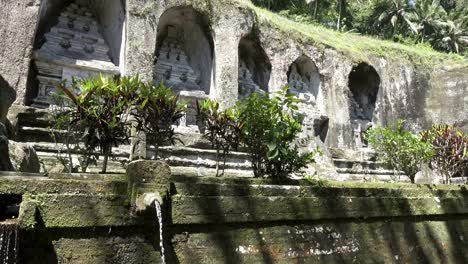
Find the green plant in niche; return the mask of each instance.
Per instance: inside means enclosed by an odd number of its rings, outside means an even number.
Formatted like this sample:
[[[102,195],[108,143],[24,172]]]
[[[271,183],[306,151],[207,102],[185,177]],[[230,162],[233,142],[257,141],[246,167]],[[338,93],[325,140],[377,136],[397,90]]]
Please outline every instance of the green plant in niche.
[[[236,107],[228,108],[224,110],[220,110],[220,105],[218,102],[208,99],[198,102],[197,100],[197,119],[202,122],[204,130],[204,137],[208,139],[216,150],[216,176],[223,176],[225,167],[227,156],[231,149],[237,150],[239,146],[242,126],[239,122],[239,115]],[[220,171],[220,153],[222,150],[222,157],[223,165]]]
[[[464,172],[468,169],[468,135],[465,135],[463,131],[455,127],[447,125],[434,125],[431,129],[421,132],[422,141],[427,142],[433,146],[435,153],[431,160],[431,166],[444,176],[444,182],[449,183],[452,177],[458,174],[462,176]]]
[[[386,127],[373,127],[366,131],[364,137],[376,151],[379,158],[390,167],[398,171],[404,172],[414,184],[414,179],[417,172],[421,170],[421,166],[429,161],[433,156],[434,152],[432,147],[429,143],[422,141],[420,136],[404,129],[402,120],[398,120],[394,125]]]
[[[298,147],[293,144],[293,142],[301,131],[302,127],[299,116],[293,112],[299,109],[297,105],[301,100],[291,93],[288,92],[288,87],[286,86],[279,91],[271,94],[265,93],[253,93],[238,103],[240,121],[242,125],[241,138],[241,142],[247,147],[253,167],[254,173],[256,177],[262,177],[268,175],[276,180],[283,180],[291,174],[299,172],[310,163],[314,161],[315,152],[299,153]]]
[[[140,88],[136,92],[136,97],[134,101],[135,105],[135,109],[132,113],[136,120],[136,129],[145,132],[146,134],[147,141],[155,145],[157,151],[159,146],[166,144],[174,144],[178,139],[173,126],[175,124],[184,116],[186,108],[186,104],[179,102],[179,96],[174,94],[172,90],[168,88],[161,82],[156,86],[151,83],[142,83],[140,80],[138,86]]]
[[[106,172],[109,157],[112,155],[112,147],[124,143],[128,143],[129,139],[130,115],[129,107],[133,104],[135,87],[131,86],[134,80],[130,77],[110,77],[100,75],[86,79],[73,81],[70,87],[66,87],[63,85],[58,86],[69,99],[75,110],[69,111],[69,122],[82,133],[80,139],[83,143],[87,152],[92,152],[98,149],[103,156],[102,174]],[[76,91],[79,91],[78,95],[74,95]]]

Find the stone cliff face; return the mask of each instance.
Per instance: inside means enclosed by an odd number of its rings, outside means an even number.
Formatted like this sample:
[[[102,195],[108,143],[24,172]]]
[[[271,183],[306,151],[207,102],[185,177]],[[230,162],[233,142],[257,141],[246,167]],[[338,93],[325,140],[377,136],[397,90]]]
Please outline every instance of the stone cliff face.
[[[259,14],[244,1],[193,1],[127,0],[125,8],[125,20],[121,36],[113,36],[120,31],[103,32],[112,46],[112,39],[122,39],[122,49],[113,46],[113,54],[120,54],[119,65],[122,75],[138,74],[146,80],[153,80],[155,64],[158,60],[157,51],[166,36],[160,32],[167,26],[180,26],[181,39],[206,39],[201,42],[186,42],[184,47],[190,65],[201,80],[209,97],[220,100],[224,106],[233,105],[237,99],[239,91],[239,42],[247,36],[263,49],[271,65],[269,91],[275,91],[289,82],[290,66],[301,56],[308,57],[318,73],[320,86],[313,105],[303,106],[328,117],[328,132],[323,140],[329,147],[350,148],[359,147],[355,137],[359,130],[373,124],[386,124],[400,118],[407,119],[414,130],[419,130],[433,123],[443,123],[456,124],[468,130],[468,76],[468,68],[461,66],[442,67],[420,63],[413,59],[392,57],[371,52],[363,58],[328,45],[323,45],[293,29],[286,31],[270,20]],[[32,47],[39,21],[39,5],[50,1],[15,1],[6,3],[1,11],[0,74],[16,92],[16,104],[26,104],[30,99],[28,94],[34,94],[34,82],[27,88],[28,76],[35,76],[34,69],[30,68]],[[372,120],[353,120],[353,112],[356,108],[350,88],[350,73],[361,61],[376,72],[380,81],[373,109]],[[185,23],[175,24],[179,19],[171,20],[171,14],[188,18]],[[109,18],[101,18],[100,23],[109,24]],[[198,50],[203,56],[195,57]],[[15,97],[9,96],[10,101]]]
[[[430,77],[429,86],[425,100],[425,107],[424,111],[427,123],[444,123],[455,124],[465,130],[463,131],[468,131],[468,66],[455,68],[447,67],[443,67],[434,71]]]

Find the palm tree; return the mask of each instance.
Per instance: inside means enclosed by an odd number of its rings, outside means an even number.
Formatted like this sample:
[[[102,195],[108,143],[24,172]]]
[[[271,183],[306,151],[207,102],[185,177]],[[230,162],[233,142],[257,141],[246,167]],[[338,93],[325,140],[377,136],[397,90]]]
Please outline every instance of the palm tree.
[[[415,25],[409,20],[408,15],[409,13],[413,12],[414,8],[408,1],[404,0],[392,0],[390,5],[382,5],[380,6],[386,8],[382,10],[378,18],[378,26],[382,26],[391,23],[393,30],[393,35],[396,35],[400,20],[402,21],[415,33],[419,32],[418,31]]]
[[[450,12],[445,21],[437,22],[436,25],[436,31],[431,37],[431,41],[433,45],[437,48],[446,50],[451,52],[462,53],[468,46],[468,14],[466,8],[463,8]]]
[[[441,5],[440,0],[418,0],[415,5],[413,12],[409,16],[410,20],[418,26],[416,28],[422,44],[425,40],[426,36],[434,32],[438,24],[440,24],[447,15],[447,14]]]

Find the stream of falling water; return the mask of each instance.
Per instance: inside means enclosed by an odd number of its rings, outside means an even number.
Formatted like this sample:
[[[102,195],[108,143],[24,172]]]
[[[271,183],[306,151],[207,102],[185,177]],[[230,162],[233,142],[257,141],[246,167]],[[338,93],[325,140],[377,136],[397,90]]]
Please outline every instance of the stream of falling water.
[[[18,231],[17,223],[7,223],[0,223],[0,264],[16,264],[17,258]]]
[[[162,211],[161,206],[159,202],[155,201],[154,203],[156,214],[157,220],[158,218],[159,232],[159,236],[161,252],[161,256],[162,264],[165,264],[165,253],[163,239],[163,226]]]

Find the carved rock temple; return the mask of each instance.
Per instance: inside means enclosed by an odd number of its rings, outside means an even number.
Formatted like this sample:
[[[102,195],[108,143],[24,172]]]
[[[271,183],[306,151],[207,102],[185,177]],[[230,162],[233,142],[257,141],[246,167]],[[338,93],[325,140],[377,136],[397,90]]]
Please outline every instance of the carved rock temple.
[[[40,110],[50,104],[49,96],[59,82],[101,73],[105,74],[138,75],[145,80],[164,83],[178,93],[181,99],[188,102],[187,115],[176,125],[183,141],[180,145],[163,147],[159,153],[155,154],[150,143],[140,147],[146,157],[162,157],[176,170],[200,176],[211,175],[215,166],[215,152],[200,132],[196,118],[196,101],[209,98],[218,100],[223,107],[231,106],[239,99],[255,91],[275,92],[288,83],[290,90],[303,100],[297,112],[303,117],[303,130],[297,143],[305,151],[320,147],[325,153],[325,163],[317,167],[318,173],[336,179],[345,180],[394,179],[393,174],[375,161],[375,155],[362,138],[362,134],[372,125],[386,124],[398,118],[406,118],[417,129],[439,120],[464,124],[461,117],[447,110],[448,106],[433,99],[440,97],[441,89],[446,86],[451,89],[450,106],[465,106],[459,102],[465,95],[454,89],[468,82],[459,76],[462,70],[438,69],[434,71],[420,71],[421,67],[409,63],[395,66],[388,58],[370,55],[361,61],[337,48],[324,48],[298,39],[256,20],[255,11],[243,13],[226,3],[215,4],[218,9],[210,9],[200,4],[180,5],[174,2],[155,1],[154,6],[140,4],[132,0],[128,2],[105,0],[76,0],[72,3],[53,0],[42,0],[35,17],[29,17],[24,27],[30,34],[22,34],[12,31],[7,31],[22,43],[36,43],[23,48],[31,51],[30,57],[18,53],[16,48],[4,53],[1,76],[8,83],[15,83],[16,102],[8,113],[9,132],[16,141],[33,146],[44,166],[42,170],[50,169],[63,146],[57,145],[49,130],[48,110]],[[238,152],[229,157],[227,164],[231,175],[251,176],[250,164],[246,153]],[[121,162],[129,158],[133,151],[132,146],[119,146],[114,149],[117,159],[110,161],[113,171],[122,172]],[[218,11],[226,7],[234,15],[224,16]],[[445,76],[449,75],[459,81],[451,83]],[[10,39],[5,46],[16,42]],[[7,114],[0,113],[0,119]]]
[[[201,88],[201,81],[200,72],[195,72],[189,62],[190,59],[187,55],[184,49],[184,44],[181,40],[184,33],[182,29],[175,26],[167,26],[167,35],[163,42],[158,55],[158,59],[154,69],[154,79],[156,83],[162,82],[167,86],[173,89],[179,93],[180,99],[188,101],[186,116],[181,121],[179,126],[184,127],[191,127],[197,132],[196,107],[196,101],[208,98],[208,94]]]
[[[423,179],[420,184],[407,184],[408,177],[377,160],[374,152],[361,137],[370,126],[391,124],[398,119],[405,119],[415,133],[437,123],[455,124],[468,133],[468,64],[466,59],[429,50],[422,52],[398,43],[377,40],[290,21],[244,0],[124,0],[7,0],[0,3],[0,167],[5,168],[0,174],[0,264],[136,264],[157,263],[204,264],[227,263],[468,263],[468,193],[462,177],[453,178],[451,185],[436,185],[434,178]],[[59,157],[67,145],[53,137],[68,131],[51,131],[50,96],[59,82],[98,74],[139,75],[144,81],[167,84],[188,103],[189,111],[176,130],[182,142],[172,146],[161,146],[157,153],[143,135],[138,150],[148,160],[130,161],[138,144],[115,146],[105,174],[99,174],[102,159],[82,173],[68,173]],[[303,130],[296,143],[303,152],[320,147],[324,154],[305,171],[313,178],[296,176],[281,184],[270,178],[254,178],[249,156],[242,147],[228,156],[223,177],[215,177],[217,154],[197,126],[195,101],[210,98],[219,101],[222,107],[229,107],[252,92],[277,92],[286,84],[303,101],[296,112],[303,117]],[[32,151],[22,153],[24,162],[41,161],[33,171],[12,171],[13,145]],[[81,153],[73,150],[68,158],[78,165]],[[309,26],[319,34],[310,34]]]
[[[62,12],[58,18],[58,23],[51,28],[49,32],[45,34],[42,46],[34,52],[34,63],[38,70],[37,78],[39,83],[38,88],[37,95],[33,100],[32,106],[43,108],[48,107],[50,100],[50,95],[56,91],[56,86],[63,81],[71,82],[72,77],[83,78],[99,74],[119,74],[119,69],[111,60],[109,56],[109,48],[102,36],[100,32],[100,26],[94,16],[86,6],[72,3]]]

